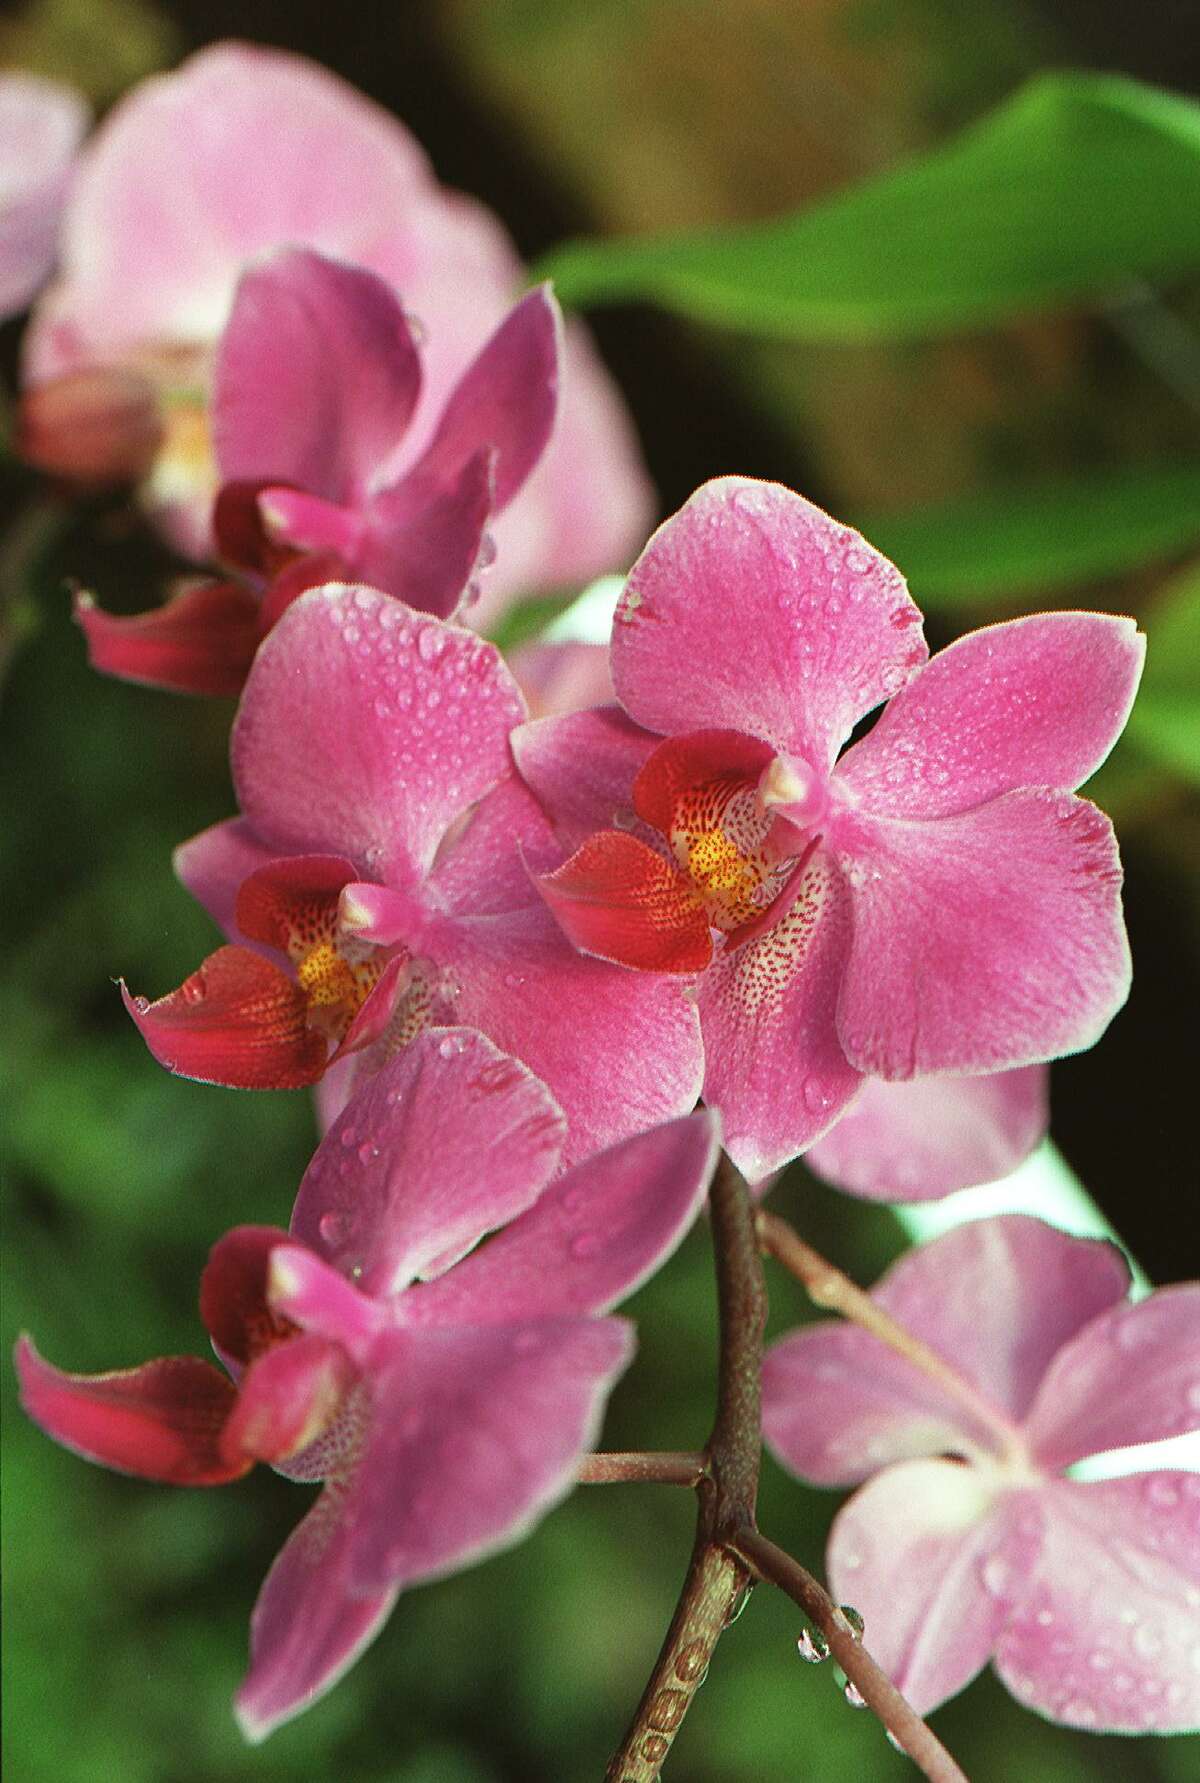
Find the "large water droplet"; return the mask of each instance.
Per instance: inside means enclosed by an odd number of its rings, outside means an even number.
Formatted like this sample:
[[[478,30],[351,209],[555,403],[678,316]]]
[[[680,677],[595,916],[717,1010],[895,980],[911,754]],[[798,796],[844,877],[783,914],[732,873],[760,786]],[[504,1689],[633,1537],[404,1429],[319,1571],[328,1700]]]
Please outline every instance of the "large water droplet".
[[[343,1147],[349,1148],[355,1145],[357,1141],[357,1134],[355,1130],[350,1124],[342,1128],[340,1135],[340,1142]]]
[[[839,1606],[842,1614],[850,1626],[855,1641],[862,1641],[865,1624],[861,1613],[852,1605],[844,1604]]]
[[[998,1598],[1003,1596],[1010,1582],[1012,1570],[1008,1561],[1001,1554],[993,1553],[984,1559],[980,1568],[980,1578],[985,1590],[990,1596]]]
[[[379,1146],[372,1141],[366,1140],[358,1148],[357,1155],[360,1163],[365,1165],[370,1163],[379,1156]]]
[[[829,1657],[830,1650],[828,1642],[821,1631],[805,1628],[797,1639],[796,1645],[800,1658],[809,1664],[818,1664]]]
[[[318,1222],[318,1231],[321,1238],[327,1245],[334,1246],[345,1236],[346,1223],[343,1215],[331,1211],[322,1215]]]
[[[854,1708],[866,1708],[866,1700],[852,1681],[848,1679],[844,1685],[843,1694],[847,1703]]]
[[[437,625],[428,624],[419,631],[417,643],[418,654],[425,663],[432,663],[441,655],[445,645],[445,636]]]

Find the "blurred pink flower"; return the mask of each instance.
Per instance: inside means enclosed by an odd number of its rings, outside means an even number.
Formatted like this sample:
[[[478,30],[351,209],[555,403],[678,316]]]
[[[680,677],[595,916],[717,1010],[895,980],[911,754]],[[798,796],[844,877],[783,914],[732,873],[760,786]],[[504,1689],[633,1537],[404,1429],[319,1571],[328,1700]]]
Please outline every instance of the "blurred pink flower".
[[[1168,1469],[1083,1484],[1065,1470],[1085,1457],[1200,1430],[1200,1284],[1175,1285],[1131,1304],[1128,1268],[1115,1246],[1071,1237],[1029,1216],[1009,1215],[963,1225],[901,1258],[873,1289],[872,1298],[959,1377],[958,1392],[857,1326],[823,1322],[799,1329],[772,1346],[764,1366],[764,1427],[769,1444],[787,1467],[817,1485],[865,1483],[834,1520],[826,1561],[832,1591],[863,1614],[869,1649],[920,1714],[961,1690],[989,1660],[1020,1702],[1055,1721],[1110,1732],[1166,1731],[1199,1726],[1200,1475]]]
[[[603,1314],[666,1258],[698,1212],[718,1145],[713,1117],[696,1114],[635,1138],[557,1177],[566,1120],[543,1084],[475,1032],[453,1028],[426,1034],[373,1078],[320,1146],[302,1182],[289,1234],[266,1227],[237,1227],[215,1246],[201,1282],[200,1311],[229,1378],[199,1358],[175,1357],[96,1377],[60,1373],[23,1338],[16,1353],[25,1410],[55,1439],[90,1459],[132,1474],[179,1484],[220,1484],[264,1460],[298,1481],[324,1480],[325,1489],[272,1566],[252,1617],[250,1670],[236,1701],[244,1733],[257,1741],[331,1687],[377,1632],[403,1586],[448,1573],[520,1539],[569,1490],[579,1459],[595,1440],[607,1392],[632,1355],[632,1328]]]
[[[1130,982],[1116,843],[1106,816],[1070,792],[1102,762],[1124,724],[1140,676],[1144,642],[1131,619],[1058,612],[994,626],[962,638],[928,664],[920,617],[897,570],[858,535],[780,486],[731,477],[706,484],[652,539],[632,570],[615,616],[610,664],[620,707],[532,722],[512,738],[518,765],[574,854],[538,883],[566,933],[584,952],[649,971],[695,975],[706,1053],[705,1100],[722,1111],[730,1153],[751,1178],[760,1179],[824,1135],[870,1075],[890,1081],[1006,1072],[1092,1045],[1124,1000]],[[857,721],[889,700],[871,732],[838,757]]]
[[[0,321],[22,311],[49,277],[57,255],[60,217],[67,199],[75,158],[91,115],[86,101],[74,90],[27,72],[0,71]]]

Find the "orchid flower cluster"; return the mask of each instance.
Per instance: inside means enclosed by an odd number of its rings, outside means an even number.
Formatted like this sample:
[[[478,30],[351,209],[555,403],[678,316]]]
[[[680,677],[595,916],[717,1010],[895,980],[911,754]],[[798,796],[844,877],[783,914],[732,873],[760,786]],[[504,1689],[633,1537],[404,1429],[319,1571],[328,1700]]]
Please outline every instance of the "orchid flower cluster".
[[[0,94],[0,128],[39,139],[38,167],[0,220],[0,291],[16,312],[58,261],[26,331],[20,446],[31,463],[78,486],[123,479],[195,572],[155,610],[130,618],[76,602],[91,663],[105,673],[195,694],[240,696],[230,746],[238,813],[179,847],[176,871],[225,937],[179,986],[121,989],[151,1056],[170,1072],[247,1091],[314,1086],[323,1136],[299,1186],[288,1231],[248,1222],[218,1239],[200,1275],[199,1309],[218,1362],[173,1356],[94,1377],[61,1372],[23,1338],[16,1355],[26,1410],[49,1435],[96,1463],[175,1485],[227,1484],[259,1462],[324,1488],[272,1566],[254,1611],[239,1723],[257,1740],[329,1689],[379,1630],[401,1591],[515,1543],[580,1480],[665,1480],[697,1486],[701,1534],[676,1620],[622,1753],[655,1776],[735,1599],[760,1577],[791,1591],[814,1623],[807,1656],[829,1652],[930,1777],[962,1775],[921,1720],[991,1661],[1020,1702],[1075,1728],[1167,1731],[1200,1724],[1200,1476],[1175,1468],[1086,1483],[1069,1472],[1083,1458],[1200,1429],[1200,1286],[1176,1285],[1134,1302],[1122,1255],[1025,1215],[980,1220],[910,1252],[864,1295],[756,1202],[796,1157],[852,1195],[914,1202],[1007,1174],[1045,1133],[1047,1061],[1094,1045],[1127,997],[1130,972],[1113,827],[1078,791],[1119,737],[1138,685],[1144,642],[1131,619],[1058,611],[986,627],[931,657],[901,573],[864,539],[785,487],[734,475],[708,482],[640,549],[616,607],[609,649],[549,644],[505,658],[483,635],[517,595],[564,588],[628,562],[647,535],[653,499],[628,420],[584,329],[533,288],[495,217],[442,186],[402,126],[325,73],[290,56],[228,44],[142,85],[114,109],[67,173],[84,121],[69,98],[9,83]],[[670,1256],[708,1199],[721,1295],[720,1405],[711,1439],[692,1456],[594,1454],[607,1394],[633,1356],[633,1327],[611,1311]],[[816,1484],[858,1487],[834,1523],[827,1568],[836,1601],[754,1524],[760,1433],[787,1469]],[[849,1317],[762,1346],[764,1250]]]

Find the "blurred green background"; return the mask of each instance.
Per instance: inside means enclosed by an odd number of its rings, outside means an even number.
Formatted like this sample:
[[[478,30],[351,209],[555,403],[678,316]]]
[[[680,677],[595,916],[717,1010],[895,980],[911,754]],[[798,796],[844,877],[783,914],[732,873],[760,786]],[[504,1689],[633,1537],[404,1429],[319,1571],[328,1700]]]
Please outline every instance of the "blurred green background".
[[[1117,139],[1089,113],[1073,160],[1053,138],[1041,243],[1014,261],[1048,280],[1098,254],[1089,277],[1018,304],[954,313],[954,278],[996,238],[995,186],[966,176],[918,204],[896,245],[885,233],[905,192],[868,186],[865,207],[803,221],[783,285],[811,301],[766,314],[761,243],[734,257],[734,298],[685,242],[685,276],[637,253],[565,252],[557,262],[565,295],[599,302],[594,327],[632,405],[667,512],[706,476],[734,470],[780,478],[868,530],[906,568],[936,644],[979,622],[1052,604],[1137,612],[1152,637],[1144,713],[1095,787],[1122,831],[1137,976],[1132,1001],[1096,1053],[1055,1067],[1054,1137],[1155,1280],[1196,1272],[1195,1022],[1200,901],[1200,578],[1200,248],[1185,224],[1200,171],[1200,128]],[[209,923],[172,881],[171,846],[233,808],[224,753],[231,708],[164,697],[91,676],[68,614],[67,577],[131,612],[152,600],[169,565],[119,501],[69,509],[11,463],[3,469],[6,678],[4,690],[4,1342],[25,1326],[60,1365],[93,1370],[203,1346],[194,1293],[206,1248],[231,1222],[285,1220],[315,1134],[305,1095],[244,1096],[176,1081],[154,1067],[120,1009],[113,976],[155,995],[175,984],[213,943]],[[946,142],[1041,69],[1108,68],[1195,92],[1200,50],[1190,4],[1022,6],[1007,0],[454,0],[382,10],[195,0],[154,11],[134,0],[42,0],[0,20],[0,57],[76,81],[102,106],[148,69],[231,32],[313,54],[393,108],[424,140],[442,177],[491,201],[532,260],[571,237],[706,230],[796,212]],[[402,1600],[381,1638],[331,1696],[256,1752],[241,1745],[227,1706],[244,1664],[246,1617],[269,1559],[302,1511],[303,1491],[267,1473],[220,1492],[179,1493],[112,1477],[55,1449],[22,1420],[4,1372],[5,1774],[16,1783],[191,1783],[329,1776],[357,1783],[591,1783],[624,1725],[664,1631],[692,1537],[690,1495],[647,1486],[581,1490],[512,1554]],[[683,1783],[885,1779],[913,1774],[873,1723],[795,1656],[798,1613],[762,1588],[724,1642],[666,1769]],[[694,1447],[710,1420],[715,1335],[705,1231],[633,1301],[641,1358],[613,1398],[608,1445]],[[1099,1739],[1043,1725],[985,1676],[933,1720],[971,1777],[1182,1782],[1197,1773],[1200,1741]],[[797,1167],[777,1202],[835,1260],[868,1281],[903,1247],[895,1220],[816,1184]],[[837,1495],[804,1491],[765,1464],[762,1524],[816,1569]],[[951,310],[934,326],[884,315],[906,278],[915,302],[941,290]],[[772,1332],[805,1315],[798,1289],[773,1277]],[[10,387],[19,327],[0,336]]]

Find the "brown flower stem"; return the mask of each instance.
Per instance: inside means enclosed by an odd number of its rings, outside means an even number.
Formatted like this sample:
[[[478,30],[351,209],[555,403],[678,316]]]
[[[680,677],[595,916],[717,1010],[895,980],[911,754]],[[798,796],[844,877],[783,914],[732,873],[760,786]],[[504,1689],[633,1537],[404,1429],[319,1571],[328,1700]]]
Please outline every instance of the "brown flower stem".
[[[873,1298],[805,1242],[783,1218],[760,1209],[755,1217],[760,1246],[799,1280],[815,1305],[838,1314],[860,1326],[930,1377],[980,1424],[999,1440],[1006,1452],[1024,1453],[1019,1431],[934,1350],[891,1317]]]
[[[583,1458],[576,1477],[580,1484],[596,1484],[652,1482],[694,1488],[707,1470],[706,1456],[701,1452],[634,1451],[630,1452],[597,1452]]]
[[[737,1543],[737,1549],[756,1577],[772,1582],[794,1600],[825,1637],[836,1660],[864,1700],[901,1748],[911,1757],[931,1783],[969,1783],[963,1771],[887,1677],[860,1642],[845,1615],[816,1580],[799,1563],[756,1529],[747,1529]]]

